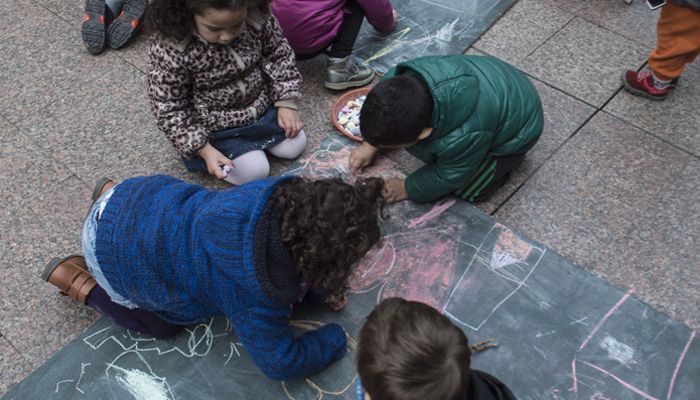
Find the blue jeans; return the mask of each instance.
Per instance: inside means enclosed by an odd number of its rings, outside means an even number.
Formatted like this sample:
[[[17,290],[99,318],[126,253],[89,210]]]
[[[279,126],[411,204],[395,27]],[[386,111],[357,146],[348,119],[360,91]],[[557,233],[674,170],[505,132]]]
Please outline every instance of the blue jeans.
[[[82,237],[82,246],[84,258],[90,272],[98,284],[109,296],[114,302],[130,309],[137,308],[137,305],[114,291],[101,270],[96,257],[95,247],[96,235],[101,204],[105,198],[109,198],[116,186],[106,192],[98,199],[90,210],[83,226]]]
[[[260,119],[252,124],[240,127],[211,132],[209,136],[209,143],[218,150],[225,156],[232,160],[246,153],[256,150],[264,150],[282,142],[286,139],[284,131],[277,123],[277,107],[269,107]],[[193,172],[203,172],[208,170],[205,162],[200,156],[193,159],[181,158],[188,171]]]

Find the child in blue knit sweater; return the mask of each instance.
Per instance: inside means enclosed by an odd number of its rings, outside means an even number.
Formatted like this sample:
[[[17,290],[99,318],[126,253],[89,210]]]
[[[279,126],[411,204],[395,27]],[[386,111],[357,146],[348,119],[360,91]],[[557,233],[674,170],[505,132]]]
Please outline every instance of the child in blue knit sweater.
[[[327,302],[336,309],[342,308],[348,278],[352,267],[379,238],[378,215],[382,206],[383,181],[378,178],[359,181],[353,186],[336,179],[310,181],[294,177],[281,177],[255,181],[223,191],[211,190],[163,175],[128,179],[118,184],[106,179],[99,181],[93,194],[94,201],[83,228],[83,255],[51,260],[41,276],[78,302],[89,305],[121,326],[160,338],[172,337],[185,326],[219,315],[226,315],[253,361],[270,378],[284,380],[313,374],[346,353],[346,334],[339,324],[329,324],[295,338],[289,323],[293,304],[303,299],[308,289],[327,294]]]

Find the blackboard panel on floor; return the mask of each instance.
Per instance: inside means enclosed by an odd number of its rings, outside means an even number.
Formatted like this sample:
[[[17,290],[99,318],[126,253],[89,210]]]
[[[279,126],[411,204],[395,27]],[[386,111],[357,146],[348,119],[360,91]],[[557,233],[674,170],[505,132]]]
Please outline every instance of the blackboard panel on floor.
[[[341,323],[350,335],[347,356],[311,378],[279,383],[266,378],[252,362],[225,318],[209,319],[168,341],[144,337],[100,320],[4,396],[4,400],[35,399],[147,399],[152,400],[199,399],[353,399],[356,376],[353,366],[357,333],[369,312],[384,298],[399,296],[428,303],[445,313],[466,333],[472,343],[493,338],[499,345],[474,355],[473,366],[499,377],[522,400],[680,400],[695,399],[700,391],[700,342],[693,331],[635,298],[633,292],[621,291],[535,241],[529,239],[462,201],[449,199],[423,206],[405,202],[387,208],[390,218],[382,224],[383,240],[360,262],[350,282],[349,304],[340,312],[334,312],[322,305],[304,304],[294,313],[292,325],[298,333],[332,322]],[[350,142],[335,136],[325,140],[317,150],[291,168],[289,172],[317,177],[340,176],[350,179],[345,164]],[[366,175],[390,176],[397,173],[392,162],[383,158]]]
[[[399,16],[394,32],[387,34],[376,32],[366,20],[354,45],[354,55],[369,62],[374,69],[383,73],[400,62],[423,56],[436,55],[461,54],[503,14],[511,7],[515,0],[399,0],[392,2]]]

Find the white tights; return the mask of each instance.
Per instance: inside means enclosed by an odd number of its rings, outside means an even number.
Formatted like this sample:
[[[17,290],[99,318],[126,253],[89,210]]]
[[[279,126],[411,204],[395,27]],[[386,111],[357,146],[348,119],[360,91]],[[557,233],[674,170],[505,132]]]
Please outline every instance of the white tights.
[[[233,160],[234,168],[230,170],[224,180],[236,185],[240,185],[258,179],[266,178],[269,175],[270,167],[267,157],[264,151],[260,150],[255,150],[243,154]],[[288,159],[293,159],[298,157],[304,150],[306,143],[306,136],[303,128],[295,138],[288,138],[276,145],[268,149],[269,153],[279,158]]]

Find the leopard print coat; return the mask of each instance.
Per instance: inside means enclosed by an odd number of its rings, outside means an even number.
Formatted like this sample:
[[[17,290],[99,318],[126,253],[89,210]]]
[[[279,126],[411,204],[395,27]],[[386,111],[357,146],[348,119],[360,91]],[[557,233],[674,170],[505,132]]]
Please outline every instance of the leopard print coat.
[[[180,154],[187,158],[195,158],[199,150],[208,142],[209,132],[248,125],[258,120],[271,105],[281,106],[296,109],[296,100],[300,98],[301,76],[295,65],[295,57],[276,19],[271,15],[249,10],[246,27],[242,34],[227,45],[211,44],[194,34],[186,41],[176,42],[156,34],[151,38],[149,51],[148,76],[148,95],[158,128],[168,137]]]

